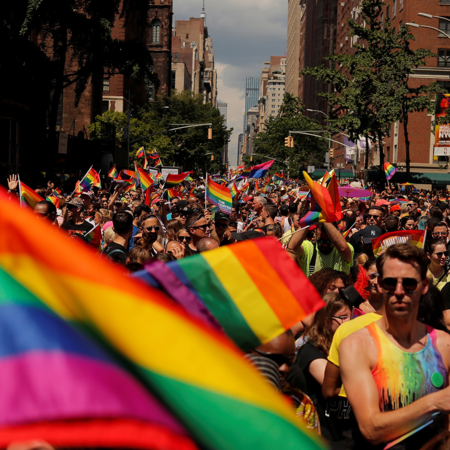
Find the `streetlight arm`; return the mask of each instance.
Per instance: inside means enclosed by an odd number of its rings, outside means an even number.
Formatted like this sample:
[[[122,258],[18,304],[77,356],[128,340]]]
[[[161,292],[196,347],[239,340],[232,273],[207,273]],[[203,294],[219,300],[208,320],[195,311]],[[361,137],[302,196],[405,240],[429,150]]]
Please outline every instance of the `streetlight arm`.
[[[450,19],[445,17],[432,15],[427,13],[418,13],[419,16],[427,18],[436,18],[448,21],[449,23],[450,21]]]
[[[450,36],[441,30],[440,30],[437,28],[425,25],[412,23],[406,23],[405,25],[414,27],[415,28],[428,28],[437,31],[442,34],[446,36],[449,40],[450,38]]]
[[[310,133],[299,131],[289,131],[289,134],[301,134],[316,137],[328,140],[331,142],[334,142],[345,147],[354,149],[356,147],[352,147],[335,140],[321,136],[315,135]]]
[[[306,109],[306,111],[311,112],[317,112],[322,114],[328,118],[329,120],[329,115],[323,112],[323,111],[312,109]]]

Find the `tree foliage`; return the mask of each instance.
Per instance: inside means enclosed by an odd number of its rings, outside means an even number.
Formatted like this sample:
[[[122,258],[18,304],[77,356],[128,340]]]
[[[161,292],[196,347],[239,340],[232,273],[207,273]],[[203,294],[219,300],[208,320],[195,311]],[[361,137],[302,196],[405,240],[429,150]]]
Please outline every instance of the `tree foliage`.
[[[412,50],[410,42],[415,39],[406,25],[396,31],[391,25],[389,18],[383,19],[383,7],[386,3],[381,0],[363,0],[360,5],[361,13],[364,25],[350,19],[351,37],[358,36],[360,44],[354,45],[355,50],[354,54],[331,55],[326,58],[327,63],[319,67],[303,69],[303,74],[310,75],[331,84],[333,92],[320,94],[327,99],[335,113],[329,122],[330,130],[335,131],[345,131],[353,141],[362,136],[377,142],[380,150],[380,182],[384,183],[383,168],[384,157],[383,139],[389,135],[392,123],[398,121],[403,122],[406,150],[406,163],[408,179],[410,170],[408,119],[410,113],[432,109],[430,94],[443,91],[438,84],[422,85],[414,89],[410,85],[410,77],[418,67],[425,65],[426,58],[437,56],[427,49]]]
[[[130,148],[130,159],[134,160],[137,151],[142,145],[147,151],[156,148],[164,166],[180,166],[185,170],[193,170],[199,173],[207,171],[215,173],[224,168],[222,154],[225,143],[229,141],[232,130],[225,127],[225,118],[221,115],[219,110],[210,104],[204,104],[202,94],[195,95],[186,91],[179,94],[173,93],[171,97],[163,97],[151,104],[140,107],[133,108],[132,116],[130,120],[130,141],[145,138],[132,144]],[[92,139],[100,136],[100,123],[105,122],[115,125],[118,148],[115,154],[126,153],[127,149],[127,143],[124,133],[127,123],[127,114],[109,110],[101,116],[97,116],[94,123],[89,127]],[[212,123],[212,139],[208,141],[208,127],[188,128],[167,133],[166,131],[178,126],[170,124],[205,124]],[[211,155],[204,155],[212,152],[215,161],[211,161]],[[156,133],[160,133],[154,136],[145,137]],[[151,165],[153,160],[148,159]]]
[[[299,134],[293,134],[294,140],[294,148],[285,147],[285,138],[289,136],[289,131],[301,131],[322,130],[320,123],[304,115],[305,107],[299,98],[295,97],[286,92],[278,117],[269,116],[265,124],[265,130],[257,135],[254,146],[253,165],[261,163],[267,160],[266,156],[278,160],[272,167],[277,171],[289,171],[291,176],[300,176],[302,171],[305,170],[307,165],[314,165],[319,166],[323,165],[328,144],[325,139]]]

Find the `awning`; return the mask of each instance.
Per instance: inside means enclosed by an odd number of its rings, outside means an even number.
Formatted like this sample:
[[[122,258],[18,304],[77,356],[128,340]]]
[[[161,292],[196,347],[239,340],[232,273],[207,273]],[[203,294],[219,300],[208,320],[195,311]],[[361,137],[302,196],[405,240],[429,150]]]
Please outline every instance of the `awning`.
[[[341,178],[352,178],[353,180],[354,176],[353,171],[336,169],[335,167],[334,171],[338,179]],[[312,179],[317,179],[322,178],[327,170],[325,169],[316,169],[312,174]]]

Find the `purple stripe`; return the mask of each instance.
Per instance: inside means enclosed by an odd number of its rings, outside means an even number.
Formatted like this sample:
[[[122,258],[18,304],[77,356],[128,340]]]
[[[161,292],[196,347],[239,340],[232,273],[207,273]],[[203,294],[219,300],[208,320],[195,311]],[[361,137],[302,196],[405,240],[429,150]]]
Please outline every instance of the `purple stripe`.
[[[145,270],[156,280],[167,294],[191,314],[204,323],[218,330],[222,330],[222,328],[214,317],[202,302],[190,291],[167,265],[159,261],[149,263],[145,266]]]
[[[39,421],[97,418],[132,418],[162,425],[179,434],[186,434],[185,430],[154,396],[127,373],[113,366],[81,356],[58,351],[45,352],[37,351],[22,354],[0,360],[1,381],[0,386],[0,425],[15,425]]]

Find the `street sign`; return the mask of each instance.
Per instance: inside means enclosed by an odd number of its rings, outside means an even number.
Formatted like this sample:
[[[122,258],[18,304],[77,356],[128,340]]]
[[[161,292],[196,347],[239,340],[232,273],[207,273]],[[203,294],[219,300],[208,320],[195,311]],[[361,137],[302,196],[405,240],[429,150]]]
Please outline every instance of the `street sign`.
[[[307,173],[309,174],[314,172],[315,170],[315,166],[307,166]]]
[[[177,175],[180,174],[180,167],[168,166],[164,166],[162,167],[161,168],[161,173],[164,179],[166,179],[169,174],[173,174]]]

